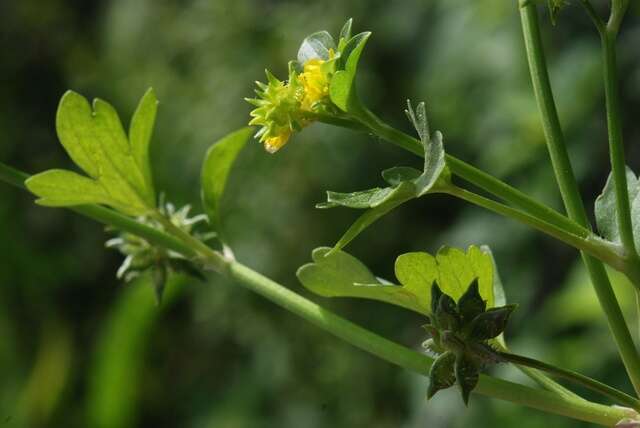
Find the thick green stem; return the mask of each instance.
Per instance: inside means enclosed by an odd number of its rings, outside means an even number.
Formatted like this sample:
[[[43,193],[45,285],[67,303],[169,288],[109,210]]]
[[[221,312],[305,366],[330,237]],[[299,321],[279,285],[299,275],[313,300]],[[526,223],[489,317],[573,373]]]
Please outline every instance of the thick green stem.
[[[511,218],[524,224],[541,231],[551,236],[576,248],[586,252],[600,259],[613,266],[619,261],[619,255],[611,249],[608,243],[594,236],[590,236],[585,238],[569,233],[567,231],[527,213],[500,203],[456,186],[449,186],[441,192],[446,193],[506,217]]]
[[[541,370],[553,376],[565,379],[592,390],[600,393],[612,399],[619,404],[628,406],[637,410],[640,409],[640,401],[633,397],[625,393],[596,380],[572,371],[561,368],[527,357],[505,352],[498,352],[498,355],[505,360],[514,364],[521,365],[535,369]]]
[[[95,206],[87,206],[73,211],[97,221],[140,236],[154,243],[181,253],[189,257],[200,257],[211,268],[235,280],[240,284],[319,327],[357,347],[382,359],[406,369],[427,376],[431,365],[432,360],[425,355],[384,338],[349,321],[316,304],[266,277],[237,262],[227,259],[223,255],[204,245],[192,246],[192,237],[186,238],[180,230],[165,224],[167,229],[175,236],[139,223],[111,210]],[[547,412],[605,426],[612,426],[624,418],[634,418],[638,416],[634,410],[602,405],[567,395],[562,396],[548,391],[538,390],[522,385],[482,375],[475,392],[484,395],[541,410]],[[24,189],[23,183],[28,175],[0,163],[0,180]]]
[[[540,33],[536,5],[521,0],[520,13],[527,55],[534,91],[540,112],[547,145],[556,177],[564,203],[570,218],[582,226],[587,227],[588,221],[566,148],[550,84]],[[593,258],[583,253],[582,257],[588,271],[601,306],[607,317],[608,323],[618,347],[621,356],[636,393],[640,392],[640,358],[634,344],[603,265]]]

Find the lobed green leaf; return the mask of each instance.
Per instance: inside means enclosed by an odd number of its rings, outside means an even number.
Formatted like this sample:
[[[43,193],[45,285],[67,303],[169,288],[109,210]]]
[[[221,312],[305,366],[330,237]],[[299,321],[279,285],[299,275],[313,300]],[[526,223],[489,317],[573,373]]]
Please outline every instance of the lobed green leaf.
[[[384,284],[372,274],[366,266],[356,258],[343,251],[334,251],[330,248],[322,247],[314,250],[312,254],[313,263],[306,264],[298,269],[297,276],[303,286],[316,294],[325,297],[348,297],[372,299],[400,306],[424,315],[429,313],[426,297],[421,287],[416,289],[409,286],[402,286],[390,284]]]
[[[442,291],[458,301],[467,290],[470,284],[477,278],[479,293],[482,299],[487,302],[487,307],[494,307],[493,263],[491,255],[488,249],[482,249],[471,245],[466,252],[452,247],[444,247],[439,250],[435,257],[425,252],[416,252],[403,254],[396,259],[395,268],[395,274],[401,284],[416,289],[421,288],[427,296],[429,308],[431,304],[431,285],[435,280]]]
[[[94,203],[108,205],[126,214],[134,216],[148,213],[154,206],[154,192],[149,170],[145,171],[142,163],[148,156],[148,140],[143,142],[144,135],[138,135],[134,148],[127,137],[115,109],[104,101],[96,99],[92,107],[84,97],[72,91],[68,91],[61,99],[56,116],[56,129],[61,143],[71,158],[90,178],[80,179],[78,175],[69,171],[63,174],[60,170],[38,174],[25,181],[27,188],[39,197],[39,203],[54,206],[68,206],[86,203]],[[150,128],[153,124],[142,118],[137,119],[135,127]]]

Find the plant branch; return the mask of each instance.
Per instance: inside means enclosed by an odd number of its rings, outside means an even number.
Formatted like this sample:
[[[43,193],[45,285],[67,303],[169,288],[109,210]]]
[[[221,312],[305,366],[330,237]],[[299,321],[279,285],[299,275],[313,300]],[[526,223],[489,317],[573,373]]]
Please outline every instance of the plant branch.
[[[137,222],[111,210],[95,206],[88,206],[72,210],[102,223],[120,228],[124,231],[138,235],[152,242],[191,257],[201,256],[211,268],[232,279],[242,286],[259,294],[276,304],[353,345],[386,361],[427,377],[432,362],[430,358],[414,350],[398,344],[361,327],[339,316],[264,276],[237,262],[230,260],[207,246],[191,247],[191,237],[188,241],[181,231],[167,228],[177,235],[172,235]],[[482,375],[475,392],[484,395],[537,409],[543,411],[605,426],[612,426],[625,418],[634,418],[638,416],[634,410],[603,405],[568,396],[561,396],[551,392],[532,388],[503,380]],[[21,172],[0,163],[0,180],[24,189],[23,182],[28,176]],[[96,212],[109,212],[109,215],[92,215]]]
[[[521,0],[520,12],[525,44],[532,82],[553,167],[560,190],[569,218],[586,227],[588,223],[586,214],[564,141],[564,137],[560,124],[549,79],[541,38],[536,7]],[[583,252],[582,258],[586,266],[601,306],[606,316],[627,372],[636,392],[640,392],[640,359],[603,265]]]
[[[638,410],[640,409],[640,401],[637,399],[625,393],[598,381],[573,371],[554,366],[550,364],[531,358],[507,352],[497,352],[498,356],[511,363],[524,366],[543,371],[553,376],[568,380],[604,395],[612,399],[619,404],[625,405]]]
[[[515,206],[520,208],[533,215],[568,231],[576,235],[586,237],[590,231],[549,207],[535,200],[526,194],[483,171],[451,155],[446,154],[446,163],[452,173],[462,179]],[[348,128],[372,132],[378,137],[402,148],[420,157],[424,157],[424,150],[420,141],[409,135],[390,126],[369,112],[370,118],[367,124],[360,127],[349,126]],[[324,123],[337,124],[334,122],[324,121],[320,118]]]
[[[539,219],[523,211],[508,206],[461,188],[453,185],[441,191],[506,217],[513,219],[545,233],[580,250],[584,251],[600,259],[613,266],[619,263],[619,254],[615,251],[611,249],[609,243],[594,236],[590,232],[587,238],[575,235],[550,223]],[[618,268],[625,267],[619,265]]]

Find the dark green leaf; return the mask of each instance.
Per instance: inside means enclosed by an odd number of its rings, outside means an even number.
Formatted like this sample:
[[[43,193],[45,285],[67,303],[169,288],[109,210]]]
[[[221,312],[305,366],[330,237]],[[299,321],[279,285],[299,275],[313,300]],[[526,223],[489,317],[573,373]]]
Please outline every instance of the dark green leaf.
[[[430,368],[429,379],[430,380],[426,398],[431,399],[439,390],[446,389],[454,385],[456,378],[454,372],[454,367],[456,360],[456,358],[454,354],[450,352],[446,352],[436,359]]]
[[[465,324],[471,321],[480,314],[486,310],[486,303],[479,293],[479,287],[477,278],[472,282],[467,290],[459,300],[458,307],[462,321]]]
[[[471,359],[466,354],[462,353],[455,358],[455,377],[461,391],[462,398],[466,406],[468,404],[470,393],[474,390],[477,385],[479,378],[479,369]]]
[[[221,220],[221,209],[220,207],[228,176],[235,161],[240,152],[251,136],[252,132],[252,128],[246,127],[227,135],[213,144],[207,152],[201,171],[202,202],[212,228],[220,235],[222,227]]]
[[[417,289],[409,286],[387,285],[381,283],[369,270],[364,264],[354,257],[343,251],[333,251],[329,248],[316,248],[312,255],[314,262],[302,266],[297,273],[298,278],[305,287],[316,294],[326,297],[353,297],[377,300],[403,307],[425,315],[429,313],[426,293],[421,288]]]
[[[482,341],[492,339],[498,336],[505,330],[510,316],[517,306],[518,305],[507,305],[501,307],[491,308],[476,317],[471,323],[468,337],[473,340]]]

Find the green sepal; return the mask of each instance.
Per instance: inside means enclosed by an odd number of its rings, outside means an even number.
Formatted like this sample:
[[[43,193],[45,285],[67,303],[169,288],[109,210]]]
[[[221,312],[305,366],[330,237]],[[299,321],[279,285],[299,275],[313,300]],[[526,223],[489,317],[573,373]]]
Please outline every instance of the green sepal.
[[[460,326],[461,322],[456,303],[452,297],[444,293],[443,292],[438,301],[438,305],[434,317],[438,327],[443,330],[457,331]]]
[[[460,353],[455,358],[455,378],[460,389],[463,401],[467,406],[468,404],[470,393],[476,388],[479,378],[479,369],[475,362],[465,353]]]
[[[357,95],[355,81],[358,63],[362,52],[367,41],[371,34],[370,32],[364,32],[353,37],[346,42],[340,54],[339,69],[332,77],[329,90],[331,101],[340,109],[345,112],[357,115],[361,115],[363,110]]]
[[[436,358],[445,351],[439,344],[437,340],[433,338],[430,338],[422,343],[422,347],[429,356],[435,359]]]
[[[347,41],[351,39],[352,29],[353,18],[349,18],[345,23],[342,28],[339,34],[339,38],[338,51],[343,51],[344,47],[344,46],[347,42]]]
[[[455,384],[456,378],[454,372],[454,367],[456,360],[456,356],[451,352],[446,352],[438,357],[433,363],[430,369],[429,376],[429,384],[427,392],[427,399],[431,399],[438,391],[449,388]]]
[[[513,304],[500,307],[490,308],[473,319],[469,327],[468,337],[470,340],[481,341],[492,339],[500,335],[505,329],[512,313],[516,308],[518,306]]]
[[[465,293],[461,297],[458,302],[458,309],[464,325],[470,322],[475,318],[486,310],[486,301],[480,297],[478,279],[475,278]]]
[[[440,299],[442,297],[443,293],[436,281],[433,281],[431,287],[431,294],[430,298],[431,306],[431,313],[433,317],[434,315],[434,322],[435,320],[435,314],[437,313]]]

